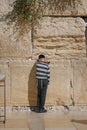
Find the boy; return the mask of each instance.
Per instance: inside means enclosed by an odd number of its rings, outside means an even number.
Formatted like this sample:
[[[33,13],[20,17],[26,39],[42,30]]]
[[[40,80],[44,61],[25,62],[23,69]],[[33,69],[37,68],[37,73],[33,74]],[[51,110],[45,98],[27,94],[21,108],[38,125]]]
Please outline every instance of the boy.
[[[36,63],[36,72],[37,86],[38,93],[37,96],[37,112],[41,113],[46,112],[48,111],[44,108],[46,96],[47,87],[49,82],[50,76],[50,70],[48,65],[49,63],[50,62],[46,60],[44,55],[41,54],[41,56],[40,54]]]

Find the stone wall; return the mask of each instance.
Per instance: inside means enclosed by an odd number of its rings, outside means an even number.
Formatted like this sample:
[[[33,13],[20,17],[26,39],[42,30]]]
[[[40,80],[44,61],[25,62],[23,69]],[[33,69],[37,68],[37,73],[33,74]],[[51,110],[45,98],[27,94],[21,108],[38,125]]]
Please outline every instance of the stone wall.
[[[60,58],[82,58],[86,56],[86,52],[85,47],[86,49],[85,38],[85,22],[81,19],[83,18],[76,17],[78,18],[71,18],[73,17],[66,18],[62,17],[54,18],[46,17],[48,18],[43,18],[42,22],[36,30],[34,30],[33,43],[33,52],[34,56],[36,56],[40,53],[44,53],[45,54],[52,59],[56,59],[56,60]]]
[[[18,32],[14,33],[14,29],[12,26],[8,27],[5,21],[0,21],[0,73],[2,73],[6,75],[6,98],[7,106],[23,106],[36,105],[36,98],[37,92],[36,88],[35,69],[35,62],[39,54],[41,53],[45,54],[50,61],[51,61],[50,65],[51,75],[50,83],[48,87],[46,105],[87,105],[87,77],[86,79],[87,71],[86,47],[85,36],[85,24],[84,20],[80,17],[79,16],[87,15],[87,7],[86,9],[87,2],[86,0],[82,0],[82,4],[78,6],[78,14],[76,14],[76,17],[72,17],[72,14],[69,12],[64,15],[68,14],[70,16],[66,17],[44,16],[41,20],[39,24],[34,30],[30,30],[30,32],[21,37],[18,37]],[[1,0],[0,3],[0,17],[4,14],[5,14],[10,10],[13,8],[9,6],[11,5],[14,0]],[[2,99],[2,90],[1,89],[0,94],[0,104],[2,105],[3,100]]]

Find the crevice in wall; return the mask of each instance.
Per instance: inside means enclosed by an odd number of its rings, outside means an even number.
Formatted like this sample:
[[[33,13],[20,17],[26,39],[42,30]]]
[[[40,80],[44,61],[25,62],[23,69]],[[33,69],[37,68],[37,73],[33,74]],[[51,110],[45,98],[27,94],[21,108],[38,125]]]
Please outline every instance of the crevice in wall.
[[[74,98],[74,89],[72,84],[72,80],[70,80],[70,85],[72,93],[71,91],[71,98],[70,96],[71,100],[73,107],[75,105]]]
[[[31,40],[30,45],[30,59],[32,59],[33,53],[33,26],[31,29],[31,38],[30,42]]]
[[[74,80],[74,71],[73,60],[72,59],[70,60],[71,64],[72,74],[70,81],[71,94],[70,96],[72,104],[70,105],[74,106],[75,105],[74,96],[74,88],[73,84]]]

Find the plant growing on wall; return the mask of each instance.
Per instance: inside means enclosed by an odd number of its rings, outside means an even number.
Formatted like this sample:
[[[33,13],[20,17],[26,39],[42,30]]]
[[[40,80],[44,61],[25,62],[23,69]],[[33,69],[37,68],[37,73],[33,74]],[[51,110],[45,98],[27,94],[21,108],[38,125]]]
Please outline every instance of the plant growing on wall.
[[[68,7],[72,7],[74,8],[76,4],[77,1],[80,2],[80,0],[15,0],[15,2],[13,4],[13,10],[7,14],[6,18],[9,24],[10,23],[14,23],[15,28],[20,30],[20,32],[24,32],[23,33],[27,31],[32,27],[34,27],[37,23],[38,25],[38,19],[39,21],[42,16],[46,6],[49,7],[47,8],[53,12],[56,11],[58,13],[63,13],[66,9]]]
[[[41,17],[42,7],[42,1],[40,0],[16,0],[13,4],[13,10],[6,15],[6,19],[9,24],[13,23],[16,29],[20,30],[20,32],[24,32],[29,30],[27,29],[30,29],[30,27],[34,26],[38,23],[38,19],[42,18]]]

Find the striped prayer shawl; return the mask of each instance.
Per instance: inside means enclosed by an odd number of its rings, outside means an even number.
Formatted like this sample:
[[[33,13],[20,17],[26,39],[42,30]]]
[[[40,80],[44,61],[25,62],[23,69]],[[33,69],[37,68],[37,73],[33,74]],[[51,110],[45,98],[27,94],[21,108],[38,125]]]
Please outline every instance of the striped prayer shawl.
[[[36,78],[39,79],[48,79],[49,82],[50,76],[50,71],[49,67],[47,63],[37,61],[36,64]]]

